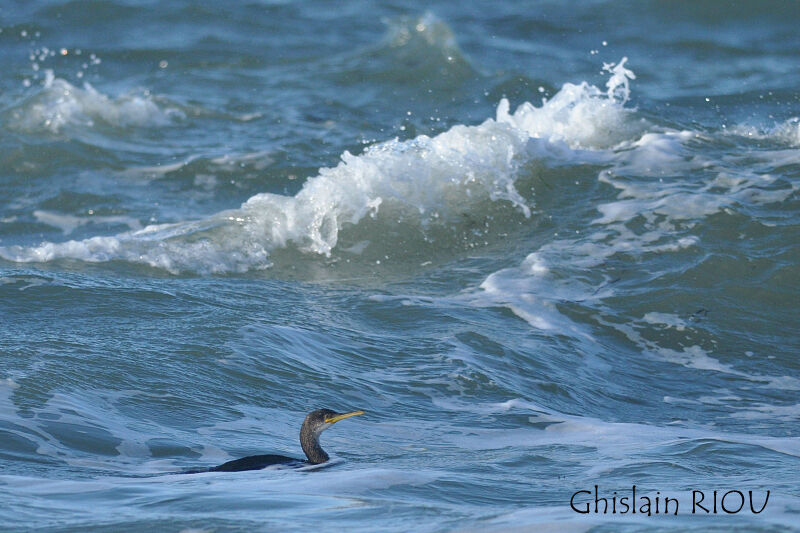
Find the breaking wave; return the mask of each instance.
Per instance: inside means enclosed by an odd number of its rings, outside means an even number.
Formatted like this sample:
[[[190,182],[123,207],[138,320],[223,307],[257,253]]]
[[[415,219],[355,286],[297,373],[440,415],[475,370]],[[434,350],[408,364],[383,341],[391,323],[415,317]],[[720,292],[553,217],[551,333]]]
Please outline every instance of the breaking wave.
[[[81,131],[86,128],[102,127],[119,128],[163,126],[176,119],[184,117],[184,113],[176,107],[159,103],[154,97],[145,91],[140,94],[133,93],[113,98],[101,93],[88,83],[84,83],[82,88],[54,76],[53,71],[47,70],[40,90],[6,112],[9,125],[16,130],[29,133],[43,132],[56,135],[64,135],[73,130]]]
[[[496,117],[476,126],[458,125],[434,137],[422,135],[408,141],[391,140],[370,146],[360,156],[344,152],[337,167],[321,169],[295,196],[260,193],[247,200],[240,208],[221,212],[202,220],[150,226],[113,236],[98,236],[84,240],[0,248],[0,257],[17,262],[45,262],[65,258],[91,262],[118,260],[140,263],[172,272],[223,273],[269,268],[274,251],[288,248],[303,254],[330,256],[338,246],[341,253],[381,258],[409,243],[439,247],[473,237],[478,244],[484,244],[493,227],[532,217],[533,194],[519,188],[520,169],[536,160],[590,159],[620,141],[637,137],[646,125],[632,110],[623,106],[628,96],[627,80],[633,74],[624,67],[624,60],[614,67],[607,92],[588,84],[566,84],[558,94],[538,107],[525,102],[512,115],[507,99],[499,103]],[[130,101],[131,115],[126,115],[124,103],[110,106],[107,99],[88,88],[72,97],[93,103],[72,114],[59,113],[50,123],[76,120],[75,116],[88,116],[121,123],[166,120],[169,115],[149,101]],[[67,91],[67,83],[51,81],[55,91]]]

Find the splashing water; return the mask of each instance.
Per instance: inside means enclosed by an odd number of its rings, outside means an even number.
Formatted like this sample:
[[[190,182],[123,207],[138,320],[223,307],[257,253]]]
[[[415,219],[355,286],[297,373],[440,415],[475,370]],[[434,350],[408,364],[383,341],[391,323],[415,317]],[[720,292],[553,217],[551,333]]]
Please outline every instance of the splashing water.
[[[612,75],[606,83],[608,98],[619,102],[624,105],[629,100],[630,94],[629,80],[636,79],[635,74],[624,66],[628,58],[624,57],[617,63],[604,63],[603,70],[611,73]]]
[[[408,141],[391,140],[371,146],[358,156],[345,152],[336,168],[321,169],[294,198],[265,192],[251,197],[240,209],[222,212],[205,220],[154,226],[110,237],[103,236],[63,243],[44,243],[35,247],[0,247],[0,257],[19,262],[36,262],[68,257],[96,263],[116,259],[143,263],[176,273],[182,271],[211,272],[241,271],[270,267],[269,255],[277,248],[292,246],[303,252],[330,256],[342,234],[368,217],[390,224],[401,220],[402,238],[407,239],[410,232],[428,239],[433,232],[473,223],[462,215],[465,211],[479,217],[489,204],[498,203],[519,211],[526,218],[531,218],[530,202],[516,188],[520,167],[540,158],[587,159],[587,155],[576,155],[572,149],[592,150],[589,160],[606,160],[605,150],[640,133],[646,125],[612,95],[621,93],[632,73],[623,67],[624,58],[612,72],[613,88],[608,94],[585,82],[579,85],[567,84],[556,95],[538,108],[525,102],[511,115],[507,98],[498,103],[496,120],[489,119],[477,126],[458,125],[434,137],[423,135]],[[60,123],[77,114],[87,114],[122,123],[130,120],[141,121],[164,115],[148,100],[114,103],[88,86],[82,93],[62,81],[56,89],[72,99],[56,101]],[[396,248],[382,237],[383,247]],[[39,116],[39,104],[31,104]]]
[[[10,126],[19,131],[30,132],[45,131],[57,135],[70,135],[72,131],[78,134],[88,128],[103,126],[119,129],[138,127],[164,126],[185,117],[183,112],[172,106],[162,107],[148,94],[130,94],[113,98],[99,92],[89,82],[84,82],[82,88],[76,87],[63,79],[57,78],[52,70],[48,69],[39,91],[8,111]]]

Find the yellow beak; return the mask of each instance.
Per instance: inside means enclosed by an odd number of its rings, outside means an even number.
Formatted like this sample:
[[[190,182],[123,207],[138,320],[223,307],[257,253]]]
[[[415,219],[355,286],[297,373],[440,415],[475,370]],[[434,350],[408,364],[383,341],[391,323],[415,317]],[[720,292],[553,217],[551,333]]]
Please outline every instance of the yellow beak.
[[[350,417],[364,414],[365,412],[361,410],[350,412],[349,413],[339,414],[325,419],[325,423],[331,424],[335,423],[339,421]]]

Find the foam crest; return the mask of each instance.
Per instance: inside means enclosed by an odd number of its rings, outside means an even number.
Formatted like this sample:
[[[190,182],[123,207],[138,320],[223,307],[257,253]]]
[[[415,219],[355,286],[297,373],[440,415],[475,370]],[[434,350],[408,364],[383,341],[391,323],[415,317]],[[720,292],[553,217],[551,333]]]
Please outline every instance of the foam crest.
[[[638,137],[647,127],[647,122],[624,106],[629,97],[629,79],[634,77],[632,72],[623,66],[627,58],[623,58],[618,65],[608,64],[604,67],[612,73],[607,85],[607,92],[585,82],[578,85],[567,83],[549,100],[545,100],[540,108],[526,102],[510,115],[508,101],[504,99],[497,108],[497,121],[511,126],[526,133],[529,137],[546,139],[551,142],[563,142],[572,148],[607,149],[629,139]]]
[[[270,257],[276,249],[290,248],[305,254],[329,256],[346,236],[343,252],[360,254],[374,246],[381,254],[412,248],[408,243],[446,248],[467,236],[483,246],[491,224],[502,225],[504,219],[531,217],[531,198],[522,196],[517,187],[520,167],[534,160],[584,161],[588,152],[605,153],[601,149],[636,134],[643,123],[617,99],[617,89],[610,88],[608,93],[585,83],[567,86],[539,108],[525,102],[511,115],[507,99],[499,103],[496,120],[488,119],[478,126],[458,125],[434,137],[423,135],[407,141],[392,140],[371,146],[358,156],[345,151],[338,166],[322,169],[294,197],[266,193],[253,196],[238,209],[222,212],[200,221],[148,227],[122,234],[61,243],[46,243],[32,247],[0,247],[0,257],[17,262],[44,262],[66,257],[93,262],[120,260],[141,263],[173,272],[192,271],[201,273],[236,272],[270,267]],[[122,106],[87,88],[79,94],[78,101],[97,99],[92,105],[79,105],[80,114],[96,108],[96,114],[112,113],[103,120],[120,120]],[[627,76],[614,71],[612,79]]]
[[[137,94],[133,93],[113,98],[98,91],[88,83],[79,88],[60,78],[56,78],[51,70],[47,70],[43,85],[39,91],[9,111],[9,123],[15,129],[27,132],[38,132],[43,131],[55,134],[59,134],[70,128],[82,129],[103,125],[118,128],[122,128],[166,125],[172,120],[183,115],[181,111],[175,108],[160,106],[149,93]]]
[[[452,221],[458,213],[489,201],[503,201],[530,217],[530,208],[515,187],[516,156],[525,152],[525,142],[516,132],[491,120],[477,127],[457,126],[434,138],[420,136],[410,141],[391,141],[373,146],[359,157],[345,152],[339,165],[331,169],[322,169],[319,176],[308,181],[302,190],[293,198],[270,194],[261,194],[253,197],[243,205],[242,212],[253,225],[269,233],[273,242],[282,245],[290,241],[298,244],[301,249],[327,255],[336,246],[340,232],[346,225],[354,225],[367,216],[376,217],[380,210],[414,218],[413,223],[424,227]]]
[[[796,147],[800,146],[800,118],[794,117],[777,126],[774,134],[778,139],[783,140],[792,146]]]
[[[800,147],[800,117],[792,117],[769,128],[758,128],[753,126],[740,124],[733,127],[729,130],[732,134],[758,140],[765,140],[796,147]]]

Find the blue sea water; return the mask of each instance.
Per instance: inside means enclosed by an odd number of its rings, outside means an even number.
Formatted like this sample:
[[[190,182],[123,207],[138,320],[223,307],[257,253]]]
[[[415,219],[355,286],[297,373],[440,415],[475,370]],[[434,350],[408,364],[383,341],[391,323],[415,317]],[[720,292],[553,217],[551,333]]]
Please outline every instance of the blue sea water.
[[[12,531],[588,531],[800,531],[800,31],[800,4],[792,1],[560,2],[279,1],[5,0],[0,5],[0,504],[0,529]],[[319,407],[367,412],[325,431],[321,442],[335,459],[321,468],[184,475],[182,471],[261,452],[301,456],[297,435],[304,413]],[[747,501],[740,513],[710,512],[714,491],[752,493],[756,514]],[[594,513],[594,497],[630,497],[635,484],[638,512]],[[642,511],[643,497],[678,500],[678,515]],[[703,491],[705,509],[692,507],[693,491]],[[732,492],[726,509],[739,507]]]

